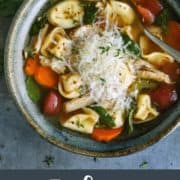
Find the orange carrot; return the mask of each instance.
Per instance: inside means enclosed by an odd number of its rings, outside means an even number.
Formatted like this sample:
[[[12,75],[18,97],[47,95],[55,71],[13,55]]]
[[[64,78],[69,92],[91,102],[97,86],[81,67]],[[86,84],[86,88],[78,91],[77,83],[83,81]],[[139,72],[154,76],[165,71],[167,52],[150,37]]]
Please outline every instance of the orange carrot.
[[[180,42],[179,44],[180,40],[180,23],[179,23],[175,21],[169,21],[168,26],[168,33],[165,37],[165,41],[170,45],[176,49],[180,51]]]
[[[36,71],[34,75],[34,77],[37,82],[38,83],[43,86],[48,88],[52,88],[56,86],[58,83],[58,76],[55,72],[51,70],[51,68],[43,66],[39,66],[39,67]]]
[[[35,58],[28,58],[26,61],[26,63],[24,69],[25,73],[29,76],[33,76],[35,73],[39,65],[38,62],[39,61]]]
[[[123,129],[124,128],[111,129],[107,129],[95,128],[92,135],[92,138],[98,141],[108,142],[114,139],[119,135],[122,133]]]

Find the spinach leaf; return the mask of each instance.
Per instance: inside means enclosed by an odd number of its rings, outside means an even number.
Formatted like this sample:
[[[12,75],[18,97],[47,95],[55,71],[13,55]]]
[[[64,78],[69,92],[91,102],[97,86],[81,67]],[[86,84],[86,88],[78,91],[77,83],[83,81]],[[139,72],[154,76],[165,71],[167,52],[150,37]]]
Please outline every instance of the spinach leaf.
[[[13,16],[23,1],[24,0],[12,0],[14,1],[10,0],[0,0],[0,16],[9,17],[9,16]]]
[[[32,77],[27,77],[26,82],[26,86],[28,94],[32,101],[36,103],[37,102],[40,100],[41,96],[41,90],[37,83],[36,83]]]
[[[156,19],[155,23],[160,26],[163,32],[166,33],[167,33],[168,29],[168,22],[170,18],[169,10],[168,9],[164,9]]]
[[[134,129],[133,124],[133,118],[135,110],[134,106],[129,112],[128,117],[127,128],[128,134],[131,134],[132,133]]]
[[[95,3],[85,2],[81,3],[81,4],[84,8],[85,13],[84,16],[84,23],[87,24],[91,24],[96,18],[96,14],[98,9],[95,5]]]
[[[122,38],[124,43],[125,49],[126,50],[133,54],[137,56],[140,56],[141,55],[141,51],[139,45],[135,42],[132,40],[131,40],[129,36],[125,34],[122,34]]]
[[[99,114],[100,118],[100,123],[106,126],[111,128],[115,126],[114,120],[113,119],[103,107],[97,106],[91,106],[90,108],[97,112]]]
[[[32,26],[30,33],[30,36],[33,36],[38,34],[41,28],[42,29],[48,21],[47,19],[47,15],[45,12],[41,17],[37,18],[37,19]]]

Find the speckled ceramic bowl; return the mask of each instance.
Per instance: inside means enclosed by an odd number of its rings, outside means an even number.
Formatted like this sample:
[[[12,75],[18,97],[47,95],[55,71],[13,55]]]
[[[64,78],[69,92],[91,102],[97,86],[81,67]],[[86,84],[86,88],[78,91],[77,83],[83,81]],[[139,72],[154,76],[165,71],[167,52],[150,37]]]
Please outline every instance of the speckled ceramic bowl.
[[[179,116],[180,118],[180,102],[179,102],[162,114],[159,118],[152,122],[142,126],[136,126],[134,134],[130,137],[121,136],[120,138],[114,141],[107,144],[103,143],[98,143],[87,137],[83,135],[64,129],[62,129],[56,121],[52,119],[49,119],[43,116],[39,109],[28,97],[25,85],[25,77],[23,71],[23,65],[24,63],[22,53],[24,47],[27,41],[29,31],[33,22],[43,7],[47,4],[48,0],[29,0],[25,1],[15,17],[9,32],[8,38],[5,51],[5,66],[6,78],[9,89],[21,111],[33,128],[45,139],[63,149],[73,152],[85,155],[92,156],[103,157],[118,156],[127,155],[143,149],[155,143],[174,129],[180,124]]]

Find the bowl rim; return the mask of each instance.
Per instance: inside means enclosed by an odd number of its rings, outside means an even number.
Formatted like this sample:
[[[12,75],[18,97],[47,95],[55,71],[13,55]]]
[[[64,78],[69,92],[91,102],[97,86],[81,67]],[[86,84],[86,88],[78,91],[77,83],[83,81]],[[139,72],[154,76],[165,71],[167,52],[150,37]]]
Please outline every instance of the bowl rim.
[[[138,145],[124,149],[113,151],[100,152],[96,151],[90,151],[78,148],[61,142],[50,136],[45,132],[43,130],[30,116],[25,109],[19,99],[15,84],[11,83],[12,75],[13,75],[12,70],[10,66],[10,61],[13,57],[11,56],[12,48],[11,43],[13,42],[14,36],[14,31],[17,27],[18,25],[18,21],[22,16],[23,14],[33,1],[29,0],[31,1],[24,1],[23,3],[17,12],[13,20],[9,30],[5,46],[4,55],[4,62],[5,78],[8,89],[14,101],[18,107],[18,109],[23,115],[27,121],[32,127],[43,139],[47,140],[52,144],[57,146],[67,151],[83,155],[94,157],[115,157],[124,156],[143,150],[159,141],[161,139],[165,137],[171,132],[180,126],[180,117],[179,117],[173,121],[170,125],[159,134],[155,136],[150,140],[143,144]]]

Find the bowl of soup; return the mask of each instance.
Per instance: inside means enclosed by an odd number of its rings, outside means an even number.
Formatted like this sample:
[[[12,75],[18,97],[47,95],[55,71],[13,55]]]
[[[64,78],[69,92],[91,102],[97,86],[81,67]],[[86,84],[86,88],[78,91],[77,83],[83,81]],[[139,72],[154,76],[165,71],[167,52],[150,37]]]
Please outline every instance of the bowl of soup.
[[[177,60],[165,52],[148,38],[143,32],[143,27],[147,28],[151,33],[179,51],[180,25],[169,4],[162,3],[157,0],[149,1],[138,0],[130,1],[123,1],[113,0],[107,1],[59,0],[51,1],[45,0],[37,1],[33,0],[24,3],[17,14],[10,29],[6,47],[5,64],[7,84],[19,108],[33,128],[45,139],[63,149],[84,155],[104,157],[126,155],[143,149],[156,142],[178,126],[180,112],[179,99],[180,65]]]

